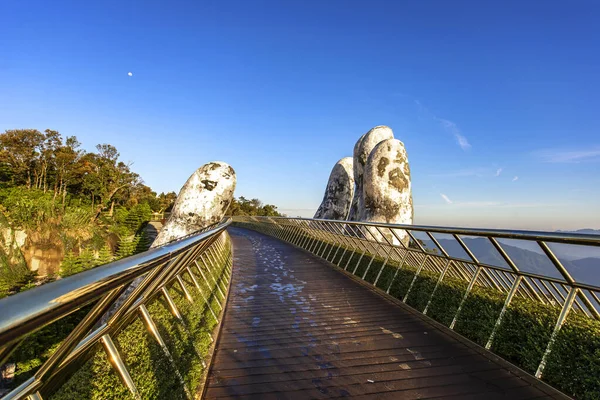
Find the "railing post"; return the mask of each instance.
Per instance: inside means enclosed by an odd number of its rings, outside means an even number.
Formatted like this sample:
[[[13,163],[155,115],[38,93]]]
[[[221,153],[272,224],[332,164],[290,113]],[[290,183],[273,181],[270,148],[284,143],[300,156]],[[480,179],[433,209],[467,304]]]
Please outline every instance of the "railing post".
[[[184,294],[184,295],[189,302],[192,303],[194,302],[192,297],[191,295],[185,286],[183,281],[180,276],[181,275],[177,275],[176,278],[177,281],[181,287]]]
[[[199,271],[202,277],[207,284],[208,288],[211,293],[214,292],[215,288],[219,291],[220,291],[220,289],[214,280],[214,278],[210,275],[210,271],[208,267],[206,265],[203,259],[201,258],[202,262],[203,260],[203,265],[206,267],[207,273],[213,278],[214,286],[212,289],[210,286],[210,282],[207,278],[202,269],[196,260],[194,262],[198,271]],[[220,297],[215,293],[215,298],[220,308],[222,308],[221,301],[222,300],[218,298]],[[224,294],[223,296],[223,300],[225,298]]]
[[[457,241],[472,260],[476,264],[476,269],[468,285],[464,295],[461,301],[453,319],[449,327],[450,329],[454,329],[454,327],[457,321],[463,306],[467,299],[481,272],[483,268],[475,256],[468,247],[459,236],[455,234],[454,236]]]
[[[201,287],[196,278],[189,267],[186,267],[189,275],[190,275],[197,289],[200,293],[206,305],[209,309],[212,315],[218,323],[218,319],[216,315],[212,309],[211,305],[208,300],[205,296],[201,288]],[[221,304],[217,301],[217,303],[221,309],[223,309],[222,308]]]
[[[152,318],[146,307],[142,304],[139,308],[140,313],[145,324],[147,329],[158,343],[166,357],[171,364],[174,370],[175,374],[178,378],[185,392],[188,399],[192,399],[192,396],[185,382],[183,377],[179,371],[175,362],[159,332],[157,327],[152,319]]]
[[[571,287],[562,308],[544,353],[536,372],[535,375],[536,378],[541,379],[543,371],[545,368],[549,354],[551,353],[552,347],[561,328],[565,322],[579,289],[575,287]]]
[[[445,275],[448,270],[450,265],[451,265],[452,261],[448,259],[442,271],[439,276],[435,286],[434,287],[431,294],[427,304],[424,310],[423,309],[423,314],[426,315],[429,308],[431,304],[435,294]]]
[[[407,300],[409,295],[410,294],[413,287],[429,257],[429,254],[425,254],[423,260],[417,269],[410,284],[408,289],[402,300],[405,304]]]
[[[364,249],[358,261],[355,266],[354,270],[352,272],[353,276],[355,274],[357,270],[359,265],[360,265],[361,261],[364,256],[366,252]]]
[[[386,291],[387,294],[390,294],[389,293],[394,281],[396,278],[399,272],[404,266],[405,261],[410,251],[408,248],[405,248],[405,252],[401,260],[400,266],[397,268],[391,281]]]
[[[225,295],[221,288],[218,284],[216,279],[213,275],[212,270],[214,267],[209,257],[209,254],[207,254],[207,258],[209,262],[209,263],[206,262],[204,258],[204,254],[200,256],[200,258],[205,266],[206,266],[208,274],[210,275],[217,289],[220,293],[224,300],[225,296]]]
[[[129,390],[135,399],[141,400],[141,397],[122,359],[109,334],[105,334],[100,339],[111,363],[113,367],[123,382]]]
[[[497,319],[487,342],[485,348],[489,350],[490,349],[497,330],[501,324],[503,317],[511,303],[512,299],[516,293],[521,282],[524,277],[517,275],[513,284],[506,298],[502,309]]]
[[[367,274],[368,273],[373,262],[376,257],[379,256],[379,250],[382,246],[381,241],[380,243],[377,239],[369,229],[367,229],[367,231],[373,238],[377,243],[377,246],[366,269],[361,278],[362,279],[364,280]],[[378,227],[375,226],[375,228],[379,233],[385,240],[385,237],[381,232]]]
[[[170,310],[173,315],[178,319],[183,322],[183,318],[182,316],[167,290],[166,285],[161,288],[162,293],[166,300]]]

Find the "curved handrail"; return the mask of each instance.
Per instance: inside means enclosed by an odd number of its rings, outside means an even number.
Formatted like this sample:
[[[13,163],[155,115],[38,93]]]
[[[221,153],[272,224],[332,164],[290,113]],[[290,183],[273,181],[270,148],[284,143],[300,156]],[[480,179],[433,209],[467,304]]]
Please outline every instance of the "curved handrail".
[[[546,242],[563,243],[577,245],[600,246],[600,235],[577,233],[555,232],[519,230],[477,228],[451,227],[422,225],[394,224],[354,221],[346,221],[322,219],[278,217],[251,217],[261,219],[263,218],[289,220],[315,221],[362,226],[375,226],[384,228],[403,229],[414,231],[429,232],[444,234],[453,234],[484,237],[493,236],[498,238],[537,241],[541,240]],[[235,219],[240,217],[232,217]]]

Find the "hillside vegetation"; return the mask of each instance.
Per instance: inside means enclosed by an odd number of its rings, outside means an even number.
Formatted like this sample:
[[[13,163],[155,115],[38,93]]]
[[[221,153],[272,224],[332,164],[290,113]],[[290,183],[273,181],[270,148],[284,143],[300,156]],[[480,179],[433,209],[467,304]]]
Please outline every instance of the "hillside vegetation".
[[[66,276],[144,250],[149,244],[142,229],[153,213],[167,210],[176,198],[175,193],[157,194],[144,184],[140,176],[131,169],[131,165],[122,161],[116,148],[109,144],[97,144],[95,152],[85,152],[75,136],[64,138],[57,131],[49,130],[42,132],[32,129],[6,130],[0,137],[0,258],[0,297],[22,290],[42,281],[54,279],[58,275]]]

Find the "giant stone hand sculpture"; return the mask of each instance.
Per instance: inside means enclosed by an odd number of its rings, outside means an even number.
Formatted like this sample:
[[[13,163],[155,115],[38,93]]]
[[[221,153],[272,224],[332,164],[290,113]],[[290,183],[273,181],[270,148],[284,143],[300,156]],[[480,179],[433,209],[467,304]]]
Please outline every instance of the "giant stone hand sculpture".
[[[357,142],[354,148],[354,155],[353,166],[355,185],[354,195],[348,219],[350,221],[357,221],[360,217],[360,211],[363,207],[363,179],[364,169],[368,158],[375,146],[382,141],[388,139],[393,138],[393,131],[388,126],[376,126],[363,135]]]
[[[233,195],[236,184],[236,175],[232,167],[223,162],[209,162],[195,171],[183,186],[176,200],[170,217],[152,244],[152,248],[161,246],[170,241],[175,240],[201,229],[207,226],[218,222],[222,219],[233,200]]]
[[[381,142],[373,149],[366,162],[363,179],[363,206],[360,210],[359,221],[395,224],[412,224],[414,215],[412,198],[410,170],[406,151],[403,143],[396,139],[388,139]],[[403,244],[408,245],[409,237],[406,231],[394,230]],[[380,229],[389,241],[395,245],[400,243],[387,229]],[[385,242],[385,240],[376,228],[368,228],[377,241]]]
[[[333,168],[330,175],[322,202],[314,216],[315,219],[345,220],[348,216],[353,197],[354,192],[353,157],[345,157],[338,161]]]

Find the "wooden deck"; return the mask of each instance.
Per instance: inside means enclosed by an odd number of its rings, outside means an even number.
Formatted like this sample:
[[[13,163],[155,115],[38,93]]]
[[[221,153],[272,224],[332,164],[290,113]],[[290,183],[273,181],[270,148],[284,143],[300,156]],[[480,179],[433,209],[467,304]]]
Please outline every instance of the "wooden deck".
[[[561,394],[508,364],[411,311],[407,306],[399,305],[359,283],[320,259],[271,237],[247,230],[230,228],[234,249],[234,263],[231,291],[204,398],[295,399],[348,397],[382,399],[443,398],[492,400],[498,398],[522,399],[539,398],[560,398]]]

